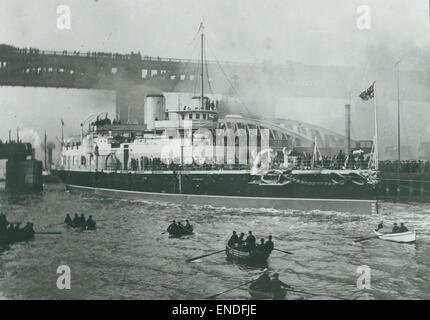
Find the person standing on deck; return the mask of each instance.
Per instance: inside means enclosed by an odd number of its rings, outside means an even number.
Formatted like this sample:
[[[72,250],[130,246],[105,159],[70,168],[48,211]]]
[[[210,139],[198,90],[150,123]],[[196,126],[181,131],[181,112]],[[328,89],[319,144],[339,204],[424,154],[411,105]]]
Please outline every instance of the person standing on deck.
[[[345,160],[345,156],[342,151],[341,149],[336,157],[337,169],[341,169],[344,165]]]

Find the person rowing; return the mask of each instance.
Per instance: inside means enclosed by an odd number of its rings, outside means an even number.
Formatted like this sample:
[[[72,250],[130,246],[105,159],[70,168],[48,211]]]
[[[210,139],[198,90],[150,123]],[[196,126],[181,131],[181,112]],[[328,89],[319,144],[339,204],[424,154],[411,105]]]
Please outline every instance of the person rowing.
[[[182,224],[180,221],[177,223],[179,233],[180,232],[184,232],[182,231],[186,230],[184,225],[182,225]]]
[[[238,240],[238,245],[243,245],[245,243],[245,239],[244,238],[245,234],[242,232],[239,237]]]
[[[252,231],[249,231],[248,234],[249,234],[245,241],[246,242],[246,246],[248,251],[254,251],[256,246],[256,240],[255,236],[252,233]]]
[[[400,233],[407,232],[408,232],[408,228],[405,226],[403,222],[401,223],[400,224],[399,231]]]
[[[86,219],[84,215],[85,214],[81,214],[80,218],[79,219],[79,226],[83,227],[84,229],[86,225]]]
[[[271,279],[269,275],[269,271],[266,267],[266,269],[264,269],[263,274],[254,282],[250,285],[250,289],[255,290],[266,291],[270,291],[271,289],[270,285],[271,283]]]
[[[381,221],[378,225],[376,229],[374,230],[377,231],[378,231],[384,228],[383,221]]]
[[[263,238],[260,239],[260,244],[257,245],[256,248],[257,251],[264,251],[265,249],[265,239]]]
[[[179,225],[177,225],[175,220],[173,220],[171,224],[168,226],[167,231],[167,232],[171,234],[176,233],[179,227],[177,226]]]
[[[74,225],[78,225],[80,220],[80,219],[77,213],[76,212],[72,221],[73,226]]]
[[[272,236],[270,235],[269,234],[268,239],[265,243],[265,251],[270,254],[273,250],[274,248],[274,244],[272,240]]]
[[[96,228],[96,222],[93,220],[91,215],[90,215],[86,222],[86,229],[89,230],[95,230]]]
[[[239,241],[239,237],[237,235],[236,231],[233,231],[233,233],[228,242],[228,246],[230,247],[234,247]]]
[[[397,223],[394,223],[394,226],[392,230],[392,233],[399,233],[400,228],[398,227]]]
[[[67,214],[65,219],[64,222],[66,225],[70,225],[72,222],[72,220],[69,214]]]
[[[189,231],[192,231],[192,226],[189,222],[189,220],[185,220],[186,222],[185,228]]]
[[[286,288],[292,288],[291,286],[279,280],[279,275],[278,273],[274,273],[270,282],[270,289],[273,294],[273,299],[275,300],[279,300],[284,298],[284,294],[283,289]]]
[[[33,223],[28,222],[22,230],[30,234],[34,234],[35,232],[33,228]]]
[[[189,223],[187,219],[187,225],[184,226],[181,221],[177,223],[178,228],[177,232],[180,234],[191,234],[193,230],[192,226]]]

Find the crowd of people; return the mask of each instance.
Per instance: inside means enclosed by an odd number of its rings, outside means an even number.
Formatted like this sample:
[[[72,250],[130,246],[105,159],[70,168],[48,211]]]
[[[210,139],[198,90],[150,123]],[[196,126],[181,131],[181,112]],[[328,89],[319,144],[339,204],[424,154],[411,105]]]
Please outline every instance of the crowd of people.
[[[79,227],[83,229],[91,230],[95,230],[96,228],[96,223],[93,219],[91,215],[86,219],[83,213],[79,217],[77,213],[75,213],[73,220],[68,213],[66,216],[64,222],[67,225],[73,227]]]
[[[379,161],[379,170],[382,172],[391,172],[393,173],[398,171],[402,173],[409,173],[426,174],[430,174],[430,160],[413,160],[393,161],[388,160],[384,161]]]
[[[365,156],[363,152],[354,152],[352,149],[349,154],[345,154],[341,149],[337,155],[321,155],[319,152],[317,157],[313,160],[313,154],[309,152],[301,152],[294,150],[288,154],[289,162],[289,167],[295,169],[310,169],[315,168],[338,169],[364,169],[369,167],[370,155]],[[280,155],[273,160],[272,166],[274,169],[278,168],[285,167],[284,161]]]
[[[228,242],[228,246],[245,252],[263,252],[269,254],[273,251],[274,245],[271,234],[266,242],[264,238],[260,238],[260,242],[258,245],[255,237],[252,233],[252,231],[248,231],[248,235],[245,239],[245,235],[243,232],[238,236],[235,230],[232,234]]]
[[[70,52],[66,50],[61,51],[48,51],[42,50],[35,48],[30,47],[31,48],[13,48],[11,49],[20,54],[30,54],[37,55],[41,54],[42,55],[49,54],[53,55],[72,56],[88,57],[97,58],[106,58],[120,60],[139,59],[141,61],[142,57],[140,52],[135,53],[134,51],[129,54],[111,53],[98,52],[94,51],[89,51],[82,53],[80,51],[76,51]],[[150,57],[145,56],[146,59],[150,59]],[[157,60],[161,60],[158,57]]]
[[[112,124],[112,123],[111,119],[106,116],[105,118],[101,119],[100,120],[98,116],[95,121],[91,122],[91,126],[99,126],[108,125]],[[116,125],[116,120],[114,120],[115,122]]]

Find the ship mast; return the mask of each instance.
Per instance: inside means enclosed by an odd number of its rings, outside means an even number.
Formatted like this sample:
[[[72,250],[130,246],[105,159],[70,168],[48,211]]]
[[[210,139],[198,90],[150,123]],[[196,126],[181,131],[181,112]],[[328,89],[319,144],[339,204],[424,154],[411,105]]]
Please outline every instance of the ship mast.
[[[204,27],[202,22],[200,26],[201,34],[201,109],[204,110]]]

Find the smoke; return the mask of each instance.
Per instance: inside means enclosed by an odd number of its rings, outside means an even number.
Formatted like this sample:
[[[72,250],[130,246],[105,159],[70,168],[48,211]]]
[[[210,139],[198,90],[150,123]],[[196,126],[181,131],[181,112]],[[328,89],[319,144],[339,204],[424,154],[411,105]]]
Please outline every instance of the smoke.
[[[34,129],[30,128],[25,128],[21,130],[20,131],[20,140],[23,142],[27,143],[31,143],[33,148],[37,148],[41,147],[41,139],[39,135]]]

